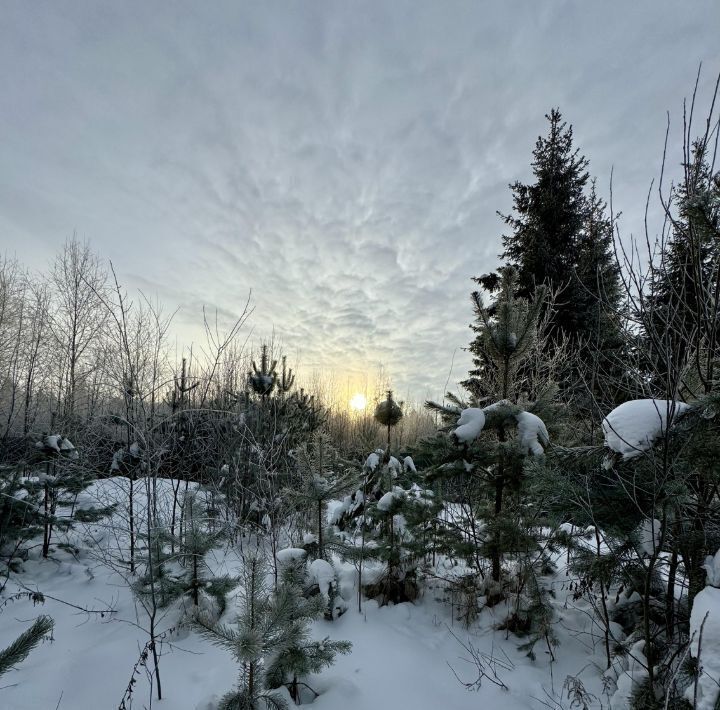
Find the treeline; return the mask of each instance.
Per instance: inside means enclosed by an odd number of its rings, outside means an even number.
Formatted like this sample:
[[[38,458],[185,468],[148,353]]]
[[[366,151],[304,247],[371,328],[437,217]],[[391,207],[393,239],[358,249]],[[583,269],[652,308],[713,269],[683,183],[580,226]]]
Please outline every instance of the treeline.
[[[175,412],[180,408],[238,411],[242,401],[278,394],[303,403],[330,427],[342,446],[352,446],[352,440],[374,436],[372,417],[348,414],[346,402],[339,402],[326,378],[316,375],[307,388],[296,385],[296,377],[276,341],[251,347],[244,327],[253,310],[249,299],[241,307],[237,320],[222,327],[213,313],[203,312],[204,342],[189,345],[178,359],[173,332],[173,315],[159,302],[140,293],[130,296],[120,285],[113,270],[87,243],[68,239],[45,274],[26,271],[16,259],[0,256],[0,461],[11,462],[26,458],[39,438],[60,432],[80,445],[97,445],[99,436],[107,440],[102,465],[109,465],[113,445],[128,438],[112,417],[125,413],[129,402],[142,398],[149,417],[158,418]],[[418,409],[404,423],[408,442],[431,430],[432,418]],[[264,394],[253,385],[266,376],[270,389]],[[378,382],[369,398],[384,396],[384,383]],[[260,375],[252,369],[256,359]]]

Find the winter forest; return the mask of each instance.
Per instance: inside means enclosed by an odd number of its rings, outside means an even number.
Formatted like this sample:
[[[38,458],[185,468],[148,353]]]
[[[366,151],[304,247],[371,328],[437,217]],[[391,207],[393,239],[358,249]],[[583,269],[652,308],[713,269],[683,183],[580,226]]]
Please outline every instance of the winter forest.
[[[696,66],[685,95],[674,96],[673,125],[657,152],[658,173],[648,172],[644,224],[625,225],[622,196],[594,177],[592,160],[574,135],[572,111],[548,105],[541,135],[525,135],[526,161],[509,187],[511,210],[491,205],[499,229],[484,238],[497,258],[466,282],[467,350],[473,365],[437,397],[416,403],[399,392],[388,375],[348,401],[303,369],[278,332],[263,338],[253,334],[254,296],[239,304],[230,322],[209,305],[198,313],[202,339],[178,346],[175,305],[131,286],[91,237],[63,236],[40,270],[25,265],[4,241],[0,258],[0,708],[8,710],[77,709],[278,710],[304,706],[325,710],[520,708],[636,710],[718,710],[720,703],[720,79],[711,76],[709,94],[698,89],[710,70]]]

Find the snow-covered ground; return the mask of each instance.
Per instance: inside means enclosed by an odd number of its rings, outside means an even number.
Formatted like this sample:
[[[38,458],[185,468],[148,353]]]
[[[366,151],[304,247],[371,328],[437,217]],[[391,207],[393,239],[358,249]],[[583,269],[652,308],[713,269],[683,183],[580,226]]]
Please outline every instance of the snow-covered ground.
[[[564,685],[568,676],[579,677],[587,691],[597,697],[588,707],[599,707],[602,696],[603,653],[599,640],[590,634],[589,610],[572,602],[572,593],[563,574],[553,579],[560,642],[554,663],[538,643],[535,662],[517,648],[522,641],[494,628],[508,613],[502,605],[483,611],[478,622],[469,630],[453,619],[450,605],[440,599],[442,590],[429,588],[417,603],[380,607],[373,601],[364,600],[362,613],[358,613],[352,565],[337,564],[342,590],[350,608],[337,620],[315,622],[316,636],[351,640],[353,652],[337,658],[336,664],[309,682],[320,695],[312,705],[319,710],[381,710],[392,708],[415,710],[498,708],[505,710],[572,706]],[[18,667],[0,680],[0,707],[4,710],[77,710],[118,707],[147,638],[144,614],[137,606],[123,576],[98,560],[98,551],[116,544],[108,520],[70,533],[70,541],[80,549],[74,554],[57,548],[47,561],[35,554],[26,562],[24,572],[7,585],[6,597],[19,589],[17,582],[46,594],[45,603],[36,607],[28,598],[7,603],[0,614],[0,648],[10,643],[40,612],[56,619],[52,642],[44,642]],[[175,710],[212,710],[214,702],[235,684],[238,672],[231,657],[188,629],[169,633],[162,645],[161,672],[163,701],[151,700],[147,675],[141,667],[137,675],[132,708],[163,707]],[[496,659],[498,680],[507,686],[506,690],[486,679],[477,691],[468,691],[458,679],[469,682],[476,680],[477,672],[460,643],[474,647],[491,666]],[[242,559],[233,545],[213,552],[211,563],[215,569],[237,575]],[[118,493],[119,478],[96,483],[89,493],[104,498]],[[174,606],[162,619],[160,631],[176,627],[178,611]],[[235,605],[231,599],[224,620],[231,623]],[[75,607],[93,610],[112,609],[110,613],[88,614]]]

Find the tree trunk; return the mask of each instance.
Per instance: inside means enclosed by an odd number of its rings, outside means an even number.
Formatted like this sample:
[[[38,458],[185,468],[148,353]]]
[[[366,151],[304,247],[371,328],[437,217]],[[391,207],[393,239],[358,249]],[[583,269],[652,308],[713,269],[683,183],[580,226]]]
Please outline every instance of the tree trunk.
[[[318,527],[318,554],[319,558],[324,558],[323,544],[322,519],[322,502],[318,501],[317,519]]]

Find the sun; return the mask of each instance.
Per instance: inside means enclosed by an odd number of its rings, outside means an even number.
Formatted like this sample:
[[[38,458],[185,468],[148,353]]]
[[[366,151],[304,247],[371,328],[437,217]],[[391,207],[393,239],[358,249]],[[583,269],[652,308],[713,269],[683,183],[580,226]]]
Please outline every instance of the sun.
[[[360,393],[355,393],[351,398],[349,402],[350,408],[355,411],[359,412],[365,409],[367,404],[367,400],[365,396]]]

